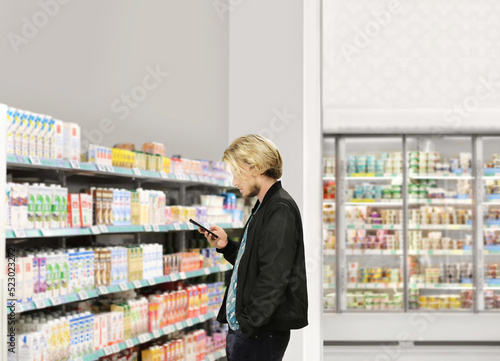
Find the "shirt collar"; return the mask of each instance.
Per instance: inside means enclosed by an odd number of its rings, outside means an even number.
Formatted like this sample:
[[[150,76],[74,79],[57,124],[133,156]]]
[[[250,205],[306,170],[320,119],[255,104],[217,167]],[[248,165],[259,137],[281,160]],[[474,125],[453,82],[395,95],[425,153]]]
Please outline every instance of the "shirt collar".
[[[269,189],[266,193],[263,199],[262,204],[266,203],[274,194],[282,188],[281,181],[276,181]],[[252,214],[254,214],[259,208],[261,204],[259,200],[258,199],[252,210]]]

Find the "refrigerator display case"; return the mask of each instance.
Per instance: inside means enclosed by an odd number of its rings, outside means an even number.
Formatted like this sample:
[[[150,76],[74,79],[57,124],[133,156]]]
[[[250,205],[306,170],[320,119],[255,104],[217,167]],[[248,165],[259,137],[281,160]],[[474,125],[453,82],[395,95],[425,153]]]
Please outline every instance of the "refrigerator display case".
[[[330,313],[454,313],[499,312],[500,306],[500,136],[456,135],[441,136],[429,135],[323,135],[323,289],[324,311]]]

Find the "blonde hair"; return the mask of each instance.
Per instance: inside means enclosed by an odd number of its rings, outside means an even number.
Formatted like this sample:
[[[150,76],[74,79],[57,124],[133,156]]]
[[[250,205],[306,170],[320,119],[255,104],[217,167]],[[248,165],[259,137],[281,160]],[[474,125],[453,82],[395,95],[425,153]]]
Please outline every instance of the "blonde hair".
[[[251,170],[255,170],[258,174],[262,174],[276,180],[281,178],[283,164],[281,155],[275,144],[266,138],[259,135],[252,134],[246,136],[240,137],[233,141],[229,147],[225,150],[222,160],[228,164],[232,171],[237,177],[241,177],[242,171],[241,165],[246,164]]]

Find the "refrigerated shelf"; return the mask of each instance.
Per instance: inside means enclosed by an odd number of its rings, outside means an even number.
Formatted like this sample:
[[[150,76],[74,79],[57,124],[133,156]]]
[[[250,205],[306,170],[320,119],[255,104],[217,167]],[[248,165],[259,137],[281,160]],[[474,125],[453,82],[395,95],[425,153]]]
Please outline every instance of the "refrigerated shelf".
[[[402,230],[402,226],[400,225],[378,224],[350,224],[345,227],[348,229],[355,229],[374,230]]]
[[[400,250],[388,250],[366,249],[363,249],[359,250],[347,250],[345,251],[346,255],[367,255],[365,256],[381,255],[392,256],[397,255],[401,255],[404,253]]]
[[[473,230],[471,225],[409,225],[408,229],[411,230],[461,230],[465,230],[469,231]]]
[[[403,283],[348,283],[347,285],[347,289],[403,289]]]
[[[411,205],[441,205],[445,206],[462,205],[467,205],[471,206],[473,204],[472,200],[450,199],[421,199],[417,200],[410,200],[409,203]]]
[[[412,179],[423,179],[421,180],[433,179],[440,180],[438,179],[451,180],[471,180],[475,178],[471,175],[459,175],[448,173],[441,174],[437,173],[435,174],[409,174],[409,178]]]
[[[435,284],[419,283],[411,283],[410,282],[409,287],[415,289],[437,289],[456,290],[473,289],[474,287],[470,284],[451,284],[439,283]]]
[[[472,255],[472,251],[468,250],[409,250],[408,253],[410,255],[434,255],[438,256],[451,255]]]
[[[360,200],[349,200],[351,201],[345,203],[346,206],[363,206],[384,207],[402,207],[403,203],[400,201],[395,202],[387,201],[382,202],[380,201]]]

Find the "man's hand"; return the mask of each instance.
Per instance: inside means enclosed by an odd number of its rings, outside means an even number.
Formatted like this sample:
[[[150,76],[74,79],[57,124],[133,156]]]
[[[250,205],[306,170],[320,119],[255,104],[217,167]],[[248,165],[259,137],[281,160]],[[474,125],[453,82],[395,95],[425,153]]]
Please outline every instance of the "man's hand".
[[[221,249],[225,247],[227,245],[228,241],[226,232],[221,227],[214,225],[213,225],[208,229],[212,232],[218,236],[218,238],[216,238],[212,235],[210,233],[206,232],[200,228],[198,228],[198,231],[203,234],[204,234],[206,238],[212,246]]]

